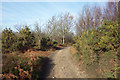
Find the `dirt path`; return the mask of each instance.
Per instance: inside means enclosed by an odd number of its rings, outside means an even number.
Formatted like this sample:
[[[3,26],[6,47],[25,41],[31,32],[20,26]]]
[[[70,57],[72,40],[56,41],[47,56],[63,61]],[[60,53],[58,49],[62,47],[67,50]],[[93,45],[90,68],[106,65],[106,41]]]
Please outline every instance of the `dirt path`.
[[[79,70],[77,66],[74,62],[72,58],[72,56],[70,50],[71,47],[67,47],[65,48],[57,51],[53,54],[54,55],[50,57],[51,59],[51,63],[49,63],[53,65],[53,66],[51,70],[50,71],[48,78],[85,78],[84,72]]]

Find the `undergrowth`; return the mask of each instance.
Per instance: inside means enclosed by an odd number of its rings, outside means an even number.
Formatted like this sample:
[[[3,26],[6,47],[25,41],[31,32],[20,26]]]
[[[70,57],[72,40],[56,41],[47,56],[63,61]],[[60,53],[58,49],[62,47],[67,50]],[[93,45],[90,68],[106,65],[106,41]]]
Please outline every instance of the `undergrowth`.
[[[94,71],[92,72],[98,72],[96,73],[100,75],[97,77],[111,78],[115,78],[116,76],[116,72],[115,68],[119,67],[116,65],[118,65],[117,60],[120,59],[120,26],[117,21],[113,22],[114,21],[105,21],[103,25],[100,27],[92,29],[86,30],[88,31],[83,31],[82,34],[81,34],[74,38],[74,40],[75,44],[73,45],[78,52],[77,55],[80,55],[83,56],[79,58],[83,61],[84,68],[85,66],[86,68],[87,69],[94,68]],[[78,57],[80,56],[76,56]]]

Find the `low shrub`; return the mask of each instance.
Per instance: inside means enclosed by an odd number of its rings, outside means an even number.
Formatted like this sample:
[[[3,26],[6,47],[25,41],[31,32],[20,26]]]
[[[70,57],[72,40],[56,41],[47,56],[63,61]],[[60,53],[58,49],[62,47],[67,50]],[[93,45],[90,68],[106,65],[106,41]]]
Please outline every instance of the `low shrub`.
[[[18,68],[19,65],[21,70],[22,69],[25,71],[29,71],[30,73],[30,65],[28,63],[29,59],[27,58],[21,57],[16,55],[8,54],[3,54],[2,57],[2,62],[3,60],[2,64],[3,62],[2,69],[2,74],[10,74],[10,73],[15,75],[19,77],[20,77],[19,73],[20,75],[20,72]],[[14,68],[17,67],[17,69]]]
[[[119,61],[120,59],[120,46],[117,50],[118,56]]]
[[[52,40],[48,37],[43,37],[41,40],[41,46],[40,46],[42,50],[47,50],[51,48],[55,48],[57,46],[58,42],[54,40]]]
[[[3,62],[2,69],[2,73],[5,74],[12,72],[14,72],[14,66],[15,68],[18,64],[19,66],[19,57],[18,56],[12,55],[3,54],[2,57],[2,64]]]
[[[29,71],[30,73],[30,67],[31,67],[28,63],[29,59],[27,58],[21,58],[20,61],[19,65],[21,66],[19,67],[25,71]]]
[[[75,44],[73,45],[80,55],[81,54],[83,57],[80,59],[83,60],[84,64],[87,65],[89,65],[85,67],[89,67],[90,68],[89,66],[91,65],[98,64],[95,66],[100,67],[101,64],[102,69],[105,65],[106,67],[108,69],[105,71],[109,72],[115,68],[115,66],[117,63],[116,64],[114,60],[117,58],[117,55],[120,60],[120,35],[119,37],[120,33],[120,26],[117,21],[113,22],[114,21],[108,21],[106,22],[105,20],[105,22],[102,26],[95,29],[93,29],[86,31],[82,32],[82,34],[77,36],[77,37],[74,38],[74,40]],[[113,75],[115,78],[115,75],[112,74],[114,72],[110,72],[112,73],[108,73],[111,74],[111,78],[112,76]],[[110,75],[109,76],[106,75],[106,76],[103,77],[110,77]],[[112,61],[112,63],[109,62]],[[107,67],[106,65],[108,63]],[[104,72],[103,76],[105,74]]]
[[[44,61],[44,57],[40,57],[39,55],[38,59],[35,59],[37,60],[33,62],[33,68],[32,75],[32,79],[36,80],[40,78],[41,76],[42,70],[41,70],[44,66],[42,65],[47,64],[42,61]]]
[[[51,44],[51,41],[49,37],[43,37],[41,40],[41,49],[44,50],[49,49]]]
[[[54,40],[52,41],[51,42],[51,47],[55,48],[57,46],[58,42]]]

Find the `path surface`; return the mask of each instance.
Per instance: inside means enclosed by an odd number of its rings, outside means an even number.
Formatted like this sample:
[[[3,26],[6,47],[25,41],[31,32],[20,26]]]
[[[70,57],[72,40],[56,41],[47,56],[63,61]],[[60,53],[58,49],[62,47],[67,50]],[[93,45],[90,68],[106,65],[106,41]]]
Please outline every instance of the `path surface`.
[[[55,64],[54,65],[49,74],[48,78],[85,78],[84,72],[79,70],[79,69],[75,63],[74,62],[72,58],[72,53],[71,55],[70,48],[72,47],[66,47],[66,48],[56,51],[53,56],[49,57],[51,58],[51,64]]]

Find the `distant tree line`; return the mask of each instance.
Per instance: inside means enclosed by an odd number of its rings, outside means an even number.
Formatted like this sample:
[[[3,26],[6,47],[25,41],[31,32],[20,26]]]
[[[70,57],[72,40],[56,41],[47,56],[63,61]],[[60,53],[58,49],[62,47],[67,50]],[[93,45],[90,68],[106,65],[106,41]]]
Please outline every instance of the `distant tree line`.
[[[119,3],[117,2],[108,2],[107,4],[106,2],[106,7],[104,8],[99,7],[101,6],[95,6],[91,7],[88,5],[84,6],[83,10],[79,16],[77,21],[76,22],[76,34],[80,34],[84,31],[85,31],[89,29],[96,28],[100,26],[104,23],[105,19],[107,21],[111,20],[114,21],[118,19],[119,17]]]
[[[10,29],[7,29],[7,28],[2,31],[2,49],[3,53],[19,50],[21,50],[23,51],[30,48],[34,46],[34,48],[40,49],[40,45],[41,46],[44,44],[40,42],[49,41],[51,42],[45,45],[52,45],[54,43],[61,43],[61,44],[68,43],[73,43],[73,39],[76,35],[80,35],[81,34],[85,31],[89,30],[90,29],[96,28],[102,25],[104,22],[105,21],[111,20],[114,21],[118,19],[119,19],[119,4],[116,2],[109,2],[108,4],[107,2],[107,7],[103,8],[102,8],[98,6],[91,7],[89,6],[84,6],[83,10],[77,19],[75,19],[75,17],[68,12],[67,12],[64,14],[61,13],[61,14],[53,16],[51,19],[49,19],[47,23],[44,24],[46,25],[39,25],[39,24],[37,21],[35,24],[33,27],[34,27],[34,30],[30,30],[30,27],[26,26],[20,26],[16,25],[15,27],[18,31],[19,32],[14,32]],[[43,26],[44,28],[44,30],[43,31]]]
[[[28,26],[24,26],[26,27],[22,29],[18,32],[14,33],[10,28],[8,30],[7,28],[2,31],[2,53],[10,53],[15,51],[19,51],[23,52],[31,48],[37,49],[35,48],[36,46],[36,39],[35,35],[37,35],[33,32],[31,32]],[[40,44],[39,49],[46,50],[51,48],[55,48],[57,45],[57,41],[53,40],[52,41],[49,37],[45,36],[40,36],[42,37],[40,42],[39,42]]]

